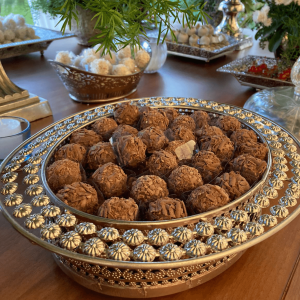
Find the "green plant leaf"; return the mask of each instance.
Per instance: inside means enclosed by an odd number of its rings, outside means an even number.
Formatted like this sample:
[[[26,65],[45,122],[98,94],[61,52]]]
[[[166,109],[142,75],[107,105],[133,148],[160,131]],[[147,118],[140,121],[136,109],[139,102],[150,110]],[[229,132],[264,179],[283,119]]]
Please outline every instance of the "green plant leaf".
[[[285,30],[280,29],[282,30],[277,30],[276,32],[269,41],[269,51],[274,52],[276,51],[279,46],[282,42],[282,40],[286,32],[285,31]]]

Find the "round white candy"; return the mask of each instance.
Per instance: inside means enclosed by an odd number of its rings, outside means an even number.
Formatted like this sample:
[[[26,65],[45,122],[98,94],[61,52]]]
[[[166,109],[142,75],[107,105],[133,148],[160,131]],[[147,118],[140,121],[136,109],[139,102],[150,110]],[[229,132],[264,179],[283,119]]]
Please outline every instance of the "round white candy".
[[[61,51],[56,54],[55,61],[62,63],[66,65],[71,65],[73,57],[74,57],[73,53],[72,53],[68,51]]]
[[[117,64],[119,65],[114,65],[112,69],[112,74],[117,76],[130,75],[131,73],[128,68],[125,65],[121,64]]]
[[[72,61],[72,63],[75,67],[80,68],[81,64],[81,60],[83,59],[83,56],[76,56]]]
[[[209,34],[209,32],[208,28],[207,28],[204,26],[200,26],[198,30],[198,36],[201,37]]]
[[[131,50],[129,45],[126,46],[126,47],[119,50],[117,56],[118,54],[118,57],[120,60],[128,57],[131,57]]]
[[[130,71],[132,73],[134,72],[136,67],[135,65],[135,61],[131,58],[126,58],[122,60],[121,59],[120,63],[125,65]]]
[[[91,62],[90,67],[91,72],[101,75],[109,75],[111,71],[112,67],[111,63],[103,58],[99,58],[101,59],[95,59],[95,60]]]
[[[199,39],[199,37],[195,34],[194,34],[190,36],[189,39],[189,43],[191,46],[196,45],[197,45],[197,43]]]
[[[194,34],[196,34],[197,30],[195,27],[188,28],[187,26],[186,33],[190,36]]]
[[[206,36],[202,36],[200,39],[199,44],[202,45],[209,45],[210,43],[210,37]]]
[[[204,25],[209,29],[209,34],[212,35],[214,34],[214,27],[210,24],[206,24],[208,25]]]
[[[35,30],[33,28],[29,27],[27,27],[27,36],[32,39],[34,39],[35,35]]]
[[[144,50],[142,49],[138,51],[135,56],[135,61],[136,65],[140,68],[146,68],[150,60],[150,55]]]
[[[15,39],[15,34],[11,29],[7,29],[3,31],[5,40],[10,41]]]
[[[181,31],[179,34],[177,39],[179,43],[188,43],[189,38],[188,34],[184,33],[186,32]]]
[[[111,51],[110,54],[111,52],[111,57],[109,53],[108,52],[105,56],[104,54],[104,58],[112,64],[116,64],[117,62],[117,56],[115,52]]]
[[[85,55],[81,61],[81,65],[84,69],[85,67],[85,66],[90,64],[90,63],[96,59],[97,59],[99,58],[94,55]]]
[[[212,35],[211,38],[211,43],[219,43],[219,37],[215,35]]]
[[[13,20],[14,20],[17,26],[24,26],[25,24],[25,19],[22,15],[18,14],[17,14],[13,16]]]
[[[3,21],[3,25],[5,29],[7,29],[14,30],[16,27],[16,23],[13,19],[9,17],[10,15],[6,17]]]
[[[27,27],[23,26],[20,26],[15,29],[15,34],[16,38],[25,39],[27,32]]]

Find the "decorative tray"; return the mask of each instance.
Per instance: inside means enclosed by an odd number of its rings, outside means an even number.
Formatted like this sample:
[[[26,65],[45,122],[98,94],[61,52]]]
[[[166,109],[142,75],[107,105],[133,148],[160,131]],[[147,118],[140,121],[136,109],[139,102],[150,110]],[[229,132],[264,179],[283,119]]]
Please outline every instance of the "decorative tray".
[[[36,39],[7,44],[0,45],[0,59],[2,59],[21,55],[26,54],[33,52],[40,51],[43,55],[43,51],[47,49],[51,42],[55,40],[73,37],[76,35],[69,33],[63,35],[60,31],[56,31],[35,26],[27,25],[27,26],[31,27],[35,30],[35,34],[40,37],[40,39]]]
[[[291,134],[277,124],[250,111],[226,104],[192,98],[177,98],[156,97],[131,100],[135,104],[160,108],[171,106],[182,112],[189,113],[195,110],[203,110],[214,114],[233,115],[244,125],[254,130],[263,141],[267,141],[269,150],[267,171],[253,190],[223,207],[206,213],[169,221],[141,222],[118,221],[93,216],[67,207],[51,193],[45,180],[45,169],[51,156],[59,145],[73,132],[92,123],[98,119],[112,115],[116,104],[104,105],[81,112],[59,121],[45,128],[25,141],[10,154],[0,166],[1,176],[0,191],[2,195],[0,202],[2,213],[17,231],[34,243],[52,252],[56,262],[64,272],[78,283],[100,293],[115,296],[133,298],[147,298],[168,295],[189,289],[208,281],[227,269],[250,247],[264,240],[279,231],[297,217],[300,212],[300,207],[296,206],[300,193],[300,166],[299,141]],[[152,261],[154,257],[158,257],[159,261]]]
[[[271,58],[259,56],[253,56],[249,55],[240,59],[238,59],[216,70],[219,72],[229,73],[233,75],[238,81],[241,85],[253,87],[259,89],[263,89],[272,87],[287,86],[294,86],[291,81],[286,81],[276,78],[270,78],[265,76],[252,74],[247,72],[250,67],[255,63],[264,63],[270,68],[277,65],[277,61],[275,58]]]

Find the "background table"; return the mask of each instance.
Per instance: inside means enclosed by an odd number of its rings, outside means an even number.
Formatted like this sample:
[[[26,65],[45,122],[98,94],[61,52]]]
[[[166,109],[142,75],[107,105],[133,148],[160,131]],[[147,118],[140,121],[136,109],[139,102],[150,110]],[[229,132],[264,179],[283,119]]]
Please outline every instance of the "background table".
[[[300,217],[275,235],[247,251],[236,264],[214,279],[193,289],[178,294],[155,299],[166,300],[204,299],[209,300],[276,300],[283,299],[287,300],[300,299],[300,276],[299,259],[300,241],[299,237],[300,227]],[[1,215],[0,220],[0,299],[6,300],[75,299],[105,299],[109,300],[121,298],[108,297],[89,290],[75,283],[64,274],[55,263],[50,253],[43,249],[33,245],[15,231]],[[157,74],[144,74],[137,91],[130,98],[162,96],[194,97],[242,106],[255,90],[248,87],[242,87],[231,75],[215,72],[218,68],[237,58],[250,54],[273,56],[269,52],[260,50],[257,42],[252,48],[230,54],[207,63],[200,61],[184,58],[169,55],[163,68]],[[37,53],[3,60],[2,63],[10,79],[16,84],[48,100],[53,110],[53,116],[32,123],[32,134],[55,121],[74,113],[90,108],[92,105],[81,104],[71,101],[63,85],[47,61],[54,58],[57,51],[64,50],[69,50],[78,55],[83,48],[77,45],[76,38],[53,42],[42,57]]]

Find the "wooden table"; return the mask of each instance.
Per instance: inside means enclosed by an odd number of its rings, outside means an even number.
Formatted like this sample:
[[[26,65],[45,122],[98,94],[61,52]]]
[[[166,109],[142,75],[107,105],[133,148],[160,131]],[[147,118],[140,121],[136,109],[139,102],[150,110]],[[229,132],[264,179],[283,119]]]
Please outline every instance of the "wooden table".
[[[300,227],[300,218],[296,218],[292,223],[275,235],[250,249],[242,256],[240,260],[225,272],[214,279],[189,291],[170,296],[163,297],[157,299],[166,300],[204,299],[209,300],[276,300],[283,299],[287,300],[300,299],[300,276],[299,259],[300,241],[299,237]],[[4,218],[0,216],[0,299],[6,300],[23,299],[21,300],[60,299],[64,300],[71,299],[119,299],[105,296],[89,290],[75,283],[64,274],[55,263],[49,252],[31,244],[16,232]],[[272,54],[259,49],[257,42],[252,48],[230,54],[226,57],[222,57],[209,63],[175,56],[169,56],[165,65],[157,74],[144,75],[136,92],[130,98],[157,96],[170,96],[193,97],[233,104],[240,106],[256,91],[252,88],[242,87],[232,76],[216,72],[216,69],[239,57],[249,54],[272,56]],[[32,134],[51,123],[69,115],[92,107],[71,101],[63,85],[47,61],[47,59],[53,59],[58,50],[70,50],[77,54],[81,52],[81,47],[77,45],[76,38],[53,42],[43,57],[36,53],[3,60],[3,66],[11,80],[21,87],[49,100],[53,112],[53,116],[32,123]]]

